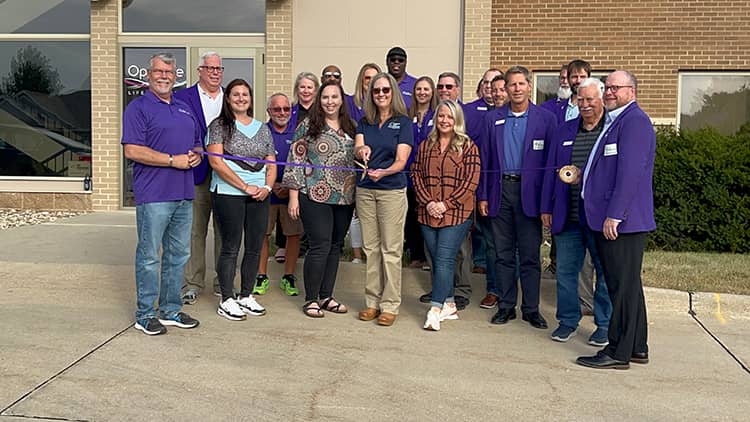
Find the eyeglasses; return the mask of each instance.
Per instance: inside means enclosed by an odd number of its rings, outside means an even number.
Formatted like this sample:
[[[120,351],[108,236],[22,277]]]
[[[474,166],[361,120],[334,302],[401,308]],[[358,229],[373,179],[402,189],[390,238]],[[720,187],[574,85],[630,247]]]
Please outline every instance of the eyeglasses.
[[[391,88],[389,87],[385,87],[379,88],[381,87],[377,87],[372,89],[373,94],[376,95],[382,94],[385,95],[389,94],[391,92]]]
[[[401,63],[405,62],[405,58],[399,57],[391,57],[388,59],[390,62],[397,63]]]
[[[175,73],[175,71],[171,70],[153,69],[150,70],[150,71],[155,74],[170,75],[174,75]]]
[[[439,89],[443,89],[452,90],[457,85],[449,84],[438,84],[437,87]]]
[[[199,66],[199,68],[205,70],[209,72],[217,73],[221,73],[223,72],[225,68],[222,66]]]
[[[274,113],[279,113],[281,112],[288,113],[291,111],[291,107],[270,107],[268,110]]]
[[[631,85],[620,86],[614,85],[610,85],[612,86],[605,86],[605,92],[610,92],[615,93],[621,89],[622,88],[631,88],[635,87]]]
[[[323,78],[331,78],[340,79],[341,75],[341,73],[337,72],[326,72],[322,74]]]

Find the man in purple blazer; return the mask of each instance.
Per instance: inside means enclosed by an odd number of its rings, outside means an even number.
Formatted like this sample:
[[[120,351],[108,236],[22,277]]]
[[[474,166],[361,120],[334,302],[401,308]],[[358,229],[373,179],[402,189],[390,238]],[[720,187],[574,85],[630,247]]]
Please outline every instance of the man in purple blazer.
[[[597,327],[588,340],[589,345],[602,347],[607,345],[611,306],[601,265],[597,255],[593,233],[589,228],[580,207],[580,178],[572,183],[564,183],[558,176],[558,169],[564,166],[573,165],[580,169],[584,168],[593,147],[602,131],[604,123],[604,84],[596,78],[587,78],[577,88],[577,99],[580,116],[560,125],[550,149],[543,187],[541,211],[543,225],[549,228],[558,247],[556,252],[557,264],[557,310],[556,315],[559,325],[550,336],[555,341],[566,342],[576,334],[582,316],[578,288],[578,275],[582,268],[586,255],[589,251],[598,276],[594,300],[594,320]]]
[[[532,88],[530,71],[523,66],[513,66],[505,72],[506,89],[509,96],[509,104],[487,114],[484,125],[486,144],[480,151],[482,171],[478,193],[480,215],[489,216],[496,249],[495,263],[498,288],[498,311],[490,321],[495,324],[504,324],[516,317],[517,286],[516,279],[516,246],[519,254],[522,295],[522,317],[535,328],[546,329],[547,324],[538,309],[541,271],[539,250],[542,239],[542,230],[539,210],[542,184],[549,146],[556,128],[556,122],[553,114],[531,103],[530,96]]]
[[[209,189],[211,182],[211,171],[206,158],[193,172],[195,185],[195,198],[193,202],[193,219],[191,237],[191,256],[184,270],[182,299],[185,304],[194,304],[197,300],[198,296],[205,287],[206,263],[206,240],[212,208],[211,196]],[[199,122],[200,138],[204,143],[208,125],[220,114],[223,100],[223,91],[222,87],[223,71],[222,60],[220,56],[214,52],[207,52],[201,55],[200,63],[198,67],[199,81],[193,86],[176,92],[174,97],[187,103]],[[214,251],[217,258],[221,243],[218,229],[214,219]],[[214,292],[218,292],[218,278],[214,272],[213,281]]]
[[[655,132],[649,117],[636,103],[637,78],[628,71],[616,71],[608,76],[605,86],[605,104],[609,112],[602,133],[592,151],[584,170],[581,195],[588,225],[594,232],[596,247],[602,264],[613,309],[609,327],[609,344],[594,356],[580,356],[576,362],[581,365],[594,368],[628,369],[629,362],[648,363],[648,357],[646,309],[641,277],[642,261],[647,233],[655,229],[653,198],[653,172],[656,144]]]

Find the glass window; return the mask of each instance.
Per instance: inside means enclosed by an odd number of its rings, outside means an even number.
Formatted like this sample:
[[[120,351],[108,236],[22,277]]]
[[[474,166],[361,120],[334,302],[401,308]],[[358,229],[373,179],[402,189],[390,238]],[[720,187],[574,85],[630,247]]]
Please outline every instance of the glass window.
[[[554,72],[534,72],[534,76],[535,82],[534,86],[535,104],[539,105],[551,99],[557,98],[557,93],[559,86],[559,71]],[[593,77],[602,78],[607,76],[608,72],[602,72],[592,71],[591,76]]]
[[[90,30],[90,0],[1,0],[0,5],[0,34],[28,34],[32,33],[45,34],[88,34]]]
[[[743,72],[739,73],[680,73],[680,99],[678,113],[678,122],[681,129],[697,130],[706,126],[711,126],[717,129],[720,133],[728,135],[736,132],[743,123],[750,121],[750,72]]]
[[[265,0],[228,0],[216,1],[194,0],[124,0],[122,17],[123,21],[123,32],[130,32],[225,33],[265,33]]]
[[[89,41],[0,41],[0,176],[81,176],[90,175],[91,163],[91,105]]]

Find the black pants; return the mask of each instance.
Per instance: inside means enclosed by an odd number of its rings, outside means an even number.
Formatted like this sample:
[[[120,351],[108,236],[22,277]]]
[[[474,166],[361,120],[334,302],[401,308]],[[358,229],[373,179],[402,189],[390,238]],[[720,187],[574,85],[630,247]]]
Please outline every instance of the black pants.
[[[300,212],[304,229],[309,241],[309,247],[304,261],[303,272],[306,301],[332,297],[338,269],[342,246],[352,218],[354,205],[336,205],[320,203],[310,200],[307,195],[299,193]]]
[[[254,280],[258,270],[260,253],[268,222],[269,206],[269,199],[259,202],[248,196],[213,194],[214,215],[217,221],[221,236],[222,242],[217,271],[222,297],[222,301],[233,296],[234,278],[236,271],[238,253],[244,236],[244,253],[241,265],[241,297],[249,296],[252,292]]]
[[[524,214],[521,201],[521,183],[516,181],[504,181],[502,185],[502,199],[500,209],[497,216],[489,218],[495,245],[496,284],[499,295],[498,307],[502,309],[516,307],[518,292],[516,269],[516,246],[518,250],[518,258],[520,262],[520,277],[522,292],[522,313],[538,312],[540,292],[541,265],[540,260],[540,249],[542,238],[542,229],[540,217],[529,217]]]
[[[407,196],[408,206],[405,225],[405,247],[409,250],[411,260],[413,261],[417,260],[422,261],[426,261],[425,247],[423,237],[417,217],[417,203],[414,188],[407,188]]]
[[[612,315],[610,321],[608,334],[609,338],[609,345],[603,350],[606,354],[616,360],[629,361],[633,353],[648,352],[647,339],[647,317],[641,277],[643,254],[645,246],[646,232],[637,233],[619,234],[616,240],[606,240],[601,232],[594,232],[596,247],[603,269],[608,291],[612,305]]]

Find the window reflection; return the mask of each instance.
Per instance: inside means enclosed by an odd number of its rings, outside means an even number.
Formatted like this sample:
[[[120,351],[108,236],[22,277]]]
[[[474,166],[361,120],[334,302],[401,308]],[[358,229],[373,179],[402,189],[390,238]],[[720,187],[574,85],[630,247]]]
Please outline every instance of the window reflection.
[[[90,175],[91,161],[91,105],[89,41],[62,42],[0,42],[0,121],[0,176],[81,176]]]
[[[2,0],[0,4],[0,33],[28,34],[32,33],[51,34],[88,34],[90,30],[90,0]]]
[[[745,122],[750,121],[750,73],[742,74],[684,74],[680,75],[681,79],[680,106],[680,125],[682,129],[696,130],[708,126],[714,127],[721,133],[727,135],[734,134]]]
[[[175,32],[182,33],[186,32],[237,33],[265,33],[265,0],[223,0],[219,2],[200,0],[125,0],[122,5],[123,32]]]

